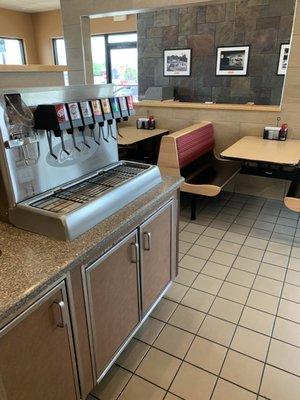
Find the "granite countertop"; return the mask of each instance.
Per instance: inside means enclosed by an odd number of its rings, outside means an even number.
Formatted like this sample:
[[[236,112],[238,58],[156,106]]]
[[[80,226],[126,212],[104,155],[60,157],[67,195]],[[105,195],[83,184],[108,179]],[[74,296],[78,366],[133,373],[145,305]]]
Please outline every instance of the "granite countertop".
[[[95,227],[71,242],[60,241],[19,229],[9,224],[0,221],[0,326],[20,311],[37,296],[62,277],[70,270],[75,267],[91,261],[115,242],[129,230],[137,226],[141,218],[146,217],[148,213],[153,211],[158,204],[181,184],[182,179],[163,175],[163,182],[100,223]]]

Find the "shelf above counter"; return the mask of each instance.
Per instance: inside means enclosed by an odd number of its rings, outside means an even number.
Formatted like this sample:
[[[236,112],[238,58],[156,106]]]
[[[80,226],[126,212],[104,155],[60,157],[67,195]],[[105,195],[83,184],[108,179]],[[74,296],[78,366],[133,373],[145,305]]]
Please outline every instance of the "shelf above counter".
[[[155,101],[145,100],[143,101],[138,101],[134,102],[134,107],[155,107],[160,108],[195,109],[222,110],[239,111],[273,112],[277,113],[281,111],[281,105],[270,105],[236,104],[227,104],[215,103],[211,104],[201,103],[183,102],[174,101]]]
[[[68,70],[68,66],[54,65],[42,65],[38,64],[24,65],[10,65],[6,64],[8,65],[0,65],[0,73],[3,72],[55,72],[63,72]]]

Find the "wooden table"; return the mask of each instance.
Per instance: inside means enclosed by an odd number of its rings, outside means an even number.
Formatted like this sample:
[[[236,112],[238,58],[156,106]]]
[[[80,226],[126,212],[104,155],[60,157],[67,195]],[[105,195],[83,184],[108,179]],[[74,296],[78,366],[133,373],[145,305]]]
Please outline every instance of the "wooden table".
[[[130,145],[146,140],[154,138],[158,136],[161,136],[169,133],[169,131],[165,129],[159,129],[157,128],[152,130],[140,129],[136,129],[138,128],[131,126],[127,126],[129,127],[123,127],[119,129],[120,135],[122,135],[118,137],[118,144],[126,146]]]
[[[142,129],[138,129],[132,126],[124,127],[119,129],[120,136],[118,137],[119,153],[123,157],[130,160],[137,161],[148,162],[146,163],[156,164],[157,162],[159,152],[161,137],[164,135],[169,133],[169,131],[165,129],[156,129],[150,130]],[[126,152],[122,155],[120,151]]]
[[[276,164],[288,166],[298,166],[300,159],[300,140],[288,139],[285,141],[267,140],[260,137],[250,136],[245,136],[220,154],[222,158],[239,160],[242,161],[249,161],[260,162],[270,164]]]

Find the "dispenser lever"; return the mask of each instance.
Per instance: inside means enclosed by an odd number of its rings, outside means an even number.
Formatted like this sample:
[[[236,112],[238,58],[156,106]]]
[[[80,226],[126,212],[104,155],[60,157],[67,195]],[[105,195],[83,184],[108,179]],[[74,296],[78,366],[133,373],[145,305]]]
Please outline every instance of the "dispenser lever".
[[[70,154],[67,150],[65,146],[63,134],[63,131],[62,131],[60,136],[61,140],[61,144],[63,152],[64,152],[68,155],[70,155]]]
[[[105,137],[103,126],[102,128],[101,126],[102,130],[101,128],[103,139],[107,142],[109,142],[108,137],[109,139],[109,126],[107,123],[107,136]]]
[[[83,128],[82,132],[83,142],[86,147],[90,148],[90,145],[87,143],[85,133]]]
[[[46,131],[48,143],[49,147],[50,155],[57,160],[59,158],[54,154],[53,150],[52,143],[52,135],[51,131],[46,130],[48,131]]]

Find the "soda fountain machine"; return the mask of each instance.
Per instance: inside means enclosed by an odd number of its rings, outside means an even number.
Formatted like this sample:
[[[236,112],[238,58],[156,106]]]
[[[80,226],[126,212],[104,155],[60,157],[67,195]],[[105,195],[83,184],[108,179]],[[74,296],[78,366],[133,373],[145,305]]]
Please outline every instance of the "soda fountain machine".
[[[127,118],[134,112],[132,101],[122,98],[111,101],[106,85],[80,85],[63,88],[27,88],[18,93],[7,91],[0,93],[0,218],[13,224],[18,227],[62,240],[72,240],[97,224],[162,181],[158,167],[134,162],[120,161],[118,155],[116,119]]]

